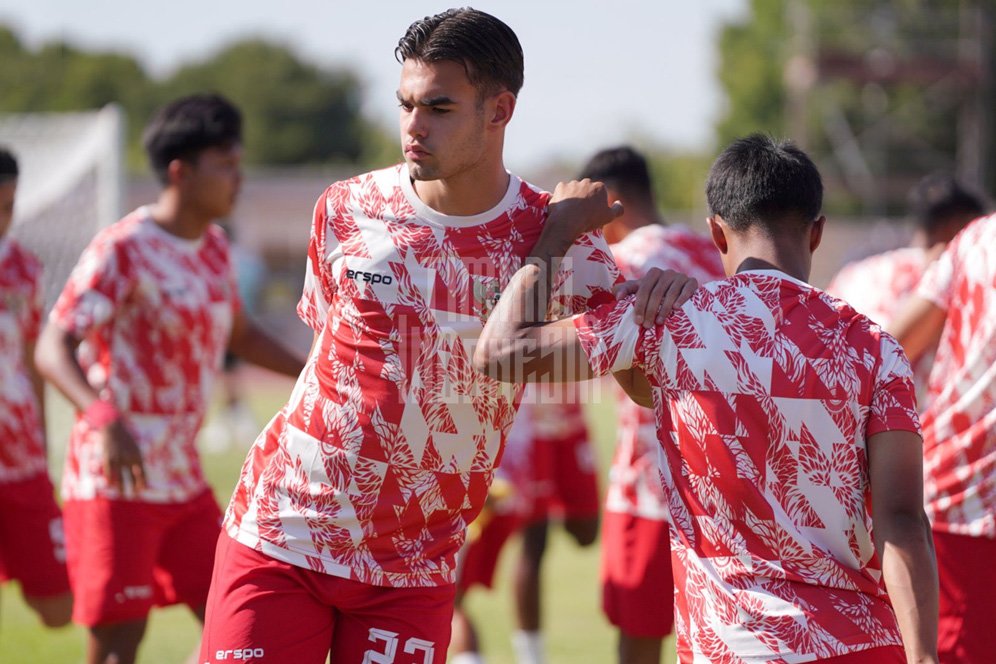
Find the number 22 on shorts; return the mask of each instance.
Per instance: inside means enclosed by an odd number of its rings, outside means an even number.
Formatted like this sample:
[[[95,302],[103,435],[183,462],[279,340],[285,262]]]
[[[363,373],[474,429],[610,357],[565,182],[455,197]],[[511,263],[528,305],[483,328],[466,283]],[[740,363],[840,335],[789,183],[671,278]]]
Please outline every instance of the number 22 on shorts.
[[[375,642],[383,642],[383,649],[379,652],[372,649],[365,652],[362,664],[395,664],[395,659],[397,652],[399,637],[398,633],[380,629],[372,628],[369,631],[369,640]],[[434,643],[420,638],[412,637],[405,641],[403,652],[414,655],[420,651],[423,655],[421,662],[414,661],[410,664],[432,664],[434,655]]]

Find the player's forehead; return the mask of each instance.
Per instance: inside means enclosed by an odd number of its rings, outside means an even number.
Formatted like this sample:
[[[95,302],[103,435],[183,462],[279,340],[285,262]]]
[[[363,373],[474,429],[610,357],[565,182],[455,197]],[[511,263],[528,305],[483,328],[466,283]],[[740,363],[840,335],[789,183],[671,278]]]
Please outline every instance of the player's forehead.
[[[409,58],[403,63],[398,91],[398,96],[407,101],[416,101],[444,97],[459,101],[475,97],[477,92],[469,79],[464,65],[459,62],[448,60],[429,62]]]

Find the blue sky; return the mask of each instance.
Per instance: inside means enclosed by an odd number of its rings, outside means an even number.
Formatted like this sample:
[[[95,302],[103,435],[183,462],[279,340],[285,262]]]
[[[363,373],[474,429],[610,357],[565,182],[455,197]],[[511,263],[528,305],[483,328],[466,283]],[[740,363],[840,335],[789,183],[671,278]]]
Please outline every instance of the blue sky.
[[[621,0],[597,2],[590,0],[480,0],[472,6],[498,16],[516,31],[525,51],[526,80],[506,143],[506,166],[527,171],[555,159],[579,160],[605,146],[636,138],[675,148],[707,147],[723,100],[716,81],[716,37],[722,22],[744,16],[747,0]],[[395,95],[400,69],[392,54],[395,44],[412,20],[456,5],[447,2],[306,0],[172,0],[168,4],[130,0],[37,0],[0,7],[0,21],[11,24],[30,46],[60,37],[88,47],[111,48],[132,52],[154,73],[166,73],[183,63],[203,56],[242,36],[265,36],[293,48],[304,57],[322,64],[352,66],[366,83],[365,111],[388,128],[396,126],[397,111]]]

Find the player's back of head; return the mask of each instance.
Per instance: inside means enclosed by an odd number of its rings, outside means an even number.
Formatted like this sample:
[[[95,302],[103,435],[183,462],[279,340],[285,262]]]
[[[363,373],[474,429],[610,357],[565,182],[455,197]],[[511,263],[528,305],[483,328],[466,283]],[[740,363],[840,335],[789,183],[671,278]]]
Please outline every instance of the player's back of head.
[[[17,179],[19,174],[18,163],[13,153],[4,146],[0,146],[0,184],[8,181]]]
[[[770,237],[805,232],[819,216],[822,207],[823,189],[822,179],[814,163],[804,152],[789,141],[778,140],[766,135],[754,134],[735,141],[726,148],[713,163],[707,179],[706,196],[711,213],[722,217],[733,231],[742,232],[755,228],[764,232]]]
[[[517,36],[506,24],[489,14],[468,7],[448,10],[413,22],[399,42],[395,52],[396,58],[402,63],[410,59],[427,63],[451,61],[463,64],[469,80],[482,98],[507,90],[517,95],[523,84],[524,76],[523,52]]]
[[[613,190],[626,202],[630,201],[650,207],[654,207],[654,194],[648,165],[644,156],[631,146],[620,146],[602,150],[593,155],[582,169],[578,177],[602,182],[609,188]]]
[[[167,183],[167,168],[174,159],[195,160],[202,151],[212,148],[227,148],[241,142],[242,130],[242,119],[240,111],[228,100],[218,94],[197,94],[174,100],[158,111],[143,132],[143,143],[154,171],[162,183]]]
[[[937,173],[923,178],[910,193],[910,208],[912,217],[917,226],[927,235],[929,244],[939,241],[948,241],[970,221],[985,214],[985,206],[980,198],[965,188],[953,177],[947,174]]]

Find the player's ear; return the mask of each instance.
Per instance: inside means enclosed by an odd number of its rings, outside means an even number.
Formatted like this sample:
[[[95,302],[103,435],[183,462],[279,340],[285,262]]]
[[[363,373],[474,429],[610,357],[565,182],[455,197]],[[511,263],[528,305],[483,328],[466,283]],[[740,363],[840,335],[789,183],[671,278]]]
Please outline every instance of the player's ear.
[[[506,90],[499,93],[492,98],[492,103],[489,109],[490,113],[489,124],[496,128],[506,126],[511,119],[517,102],[515,95]]]
[[[707,222],[709,229],[711,238],[721,254],[726,254],[729,248],[726,233],[725,225],[722,220],[718,215],[707,217]]]
[[[816,220],[815,220],[810,230],[809,245],[809,249],[811,253],[816,251],[821,242],[826,220],[826,216],[822,215]]]
[[[178,185],[187,174],[187,172],[190,166],[187,162],[179,158],[175,158],[168,163],[167,170],[167,185]]]

